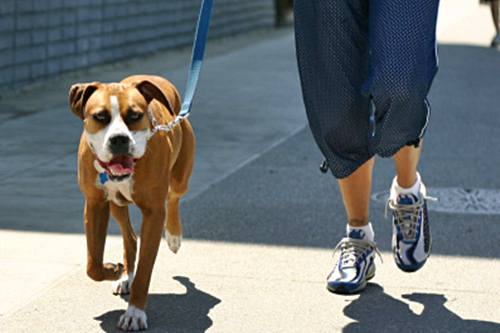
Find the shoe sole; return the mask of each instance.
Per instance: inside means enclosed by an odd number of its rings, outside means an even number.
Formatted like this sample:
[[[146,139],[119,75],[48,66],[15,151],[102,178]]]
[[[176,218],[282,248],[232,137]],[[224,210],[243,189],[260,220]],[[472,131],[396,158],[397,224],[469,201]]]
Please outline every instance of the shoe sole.
[[[346,295],[358,294],[359,293],[365,289],[367,285],[367,282],[374,278],[375,274],[375,272],[369,276],[367,274],[366,280],[356,288],[355,289],[351,289],[345,286],[341,285],[340,285],[336,287],[331,286],[327,283],[326,289],[330,292],[335,294]]]

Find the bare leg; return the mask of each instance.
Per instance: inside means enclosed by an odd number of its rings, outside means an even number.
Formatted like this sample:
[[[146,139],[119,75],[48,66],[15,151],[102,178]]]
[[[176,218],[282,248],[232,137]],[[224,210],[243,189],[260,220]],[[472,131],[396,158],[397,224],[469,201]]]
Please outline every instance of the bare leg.
[[[372,176],[372,172],[374,164],[374,157],[364,164],[348,177],[339,180],[339,185],[350,226],[364,226],[368,224],[369,212],[369,199],[371,191]],[[396,166],[398,184],[404,188],[409,188],[414,184],[417,178],[417,168],[421,151],[421,144],[418,148],[411,146],[403,147],[399,152],[394,155],[394,159]]]
[[[418,164],[422,149],[420,144],[420,147],[407,146],[403,148],[394,155],[394,159],[397,173],[390,190],[390,196],[387,207],[392,210],[393,231],[392,246],[394,259],[398,267],[405,272],[413,272],[419,270],[425,263],[430,253],[432,243],[431,238],[428,213],[426,203],[427,198],[425,188],[417,172]],[[422,250],[416,251],[410,249],[420,248]]]
[[[397,175],[397,181],[398,185],[404,188],[409,188],[414,185],[417,179],[417,168],[421,152],[422,142],[418,148],[411,146],[407,146],[403,148],[396,153],[393,158],[395,162],[396,169]]]
[[[347,215],[349,224],[354,227],[361,227],[368,224],[369,210],[369,202],[371,190],[372,178],[372,172],[374,164],[374,157],[366,162],[354,172],[354,173],[347,177],[339,180],[339,185]]]

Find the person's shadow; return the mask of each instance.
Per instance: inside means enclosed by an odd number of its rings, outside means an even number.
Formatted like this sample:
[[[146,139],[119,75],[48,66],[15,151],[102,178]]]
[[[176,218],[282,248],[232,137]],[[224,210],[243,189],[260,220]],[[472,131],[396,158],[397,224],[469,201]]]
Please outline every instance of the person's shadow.
[[[185,286],[187,290],[185,294],[149,294],[147,311],[148,321],[148,332],[187,332],[192,333],[205,332],[213,323],[208,314],[211,309],[221,302],[221,300],[196,288],[195,284],[191,282],[189,278],[177,276],[173,278]],[[101,321],[100,325],[104,332],[120,332],[116,327],[117,321],[124,310],[112,310],[94,319]]]
[[[443,294],[421,293],[416,293],[401,295],[405,299],[422,304],[424,308],[420,315],[415,314],[406,303],[385,294],[383,288],[376,284],[370,283],[368,288],[356,299],[344,308],[344,314],[358,322],[348,324],[343,328],[342,332],[466,332],[500,332],[500,324],[496,323],[476,320],[467,320],[463,319],[445,307],[447,299]]]

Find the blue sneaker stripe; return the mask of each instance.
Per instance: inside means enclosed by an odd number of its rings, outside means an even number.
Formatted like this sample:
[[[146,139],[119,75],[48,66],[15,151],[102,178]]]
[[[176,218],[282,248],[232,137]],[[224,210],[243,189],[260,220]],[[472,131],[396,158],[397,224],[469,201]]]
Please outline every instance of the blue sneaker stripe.
[[[420,195],[423,201],[421,208],[419,209],[417,223],[415,233],[415,240],[405,240],[401,228],[405,228],[397,224],[395,220],[397,216],[395,212],[393,214],[394,239],[393,248],[393,253],[395,261],[398,267],[404,271],[413,272],[421,268],[425,263],[430,253],[431,236],[430,232],[427,208],[425,189]],[[398,198],[398,204],[406,205],[405,204],[411,205],[421,199],[410,195],[406,195]],[[423,258],[417,257],[416,255],[418,251],[419,256],[421,248],[423,251]],[[404,215],[402,218],[405,219]]]
[[[405,253],[412,265],[416,265],[419,263],[418,262],[415,258],[414,254],[417,247],[420,241],[421,231],[422,220],[423,216],[422,211],[420,211],[419,217],[416,230],[415,242],[412,245]]]

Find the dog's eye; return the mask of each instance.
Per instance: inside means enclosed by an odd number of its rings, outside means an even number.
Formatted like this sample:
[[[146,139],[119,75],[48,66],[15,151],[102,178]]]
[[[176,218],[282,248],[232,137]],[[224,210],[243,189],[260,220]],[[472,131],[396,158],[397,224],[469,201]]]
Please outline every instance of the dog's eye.
[[[138,121],[143,118],[143,113],[136,112],[132,111],[129,111],[126,116],[126,123],[129,124]]]
[[[93,115],[93,119],[98,122],[106,124],[107,123],[110,121],[110,117],[109,113],[105,111],[102,111]]]

